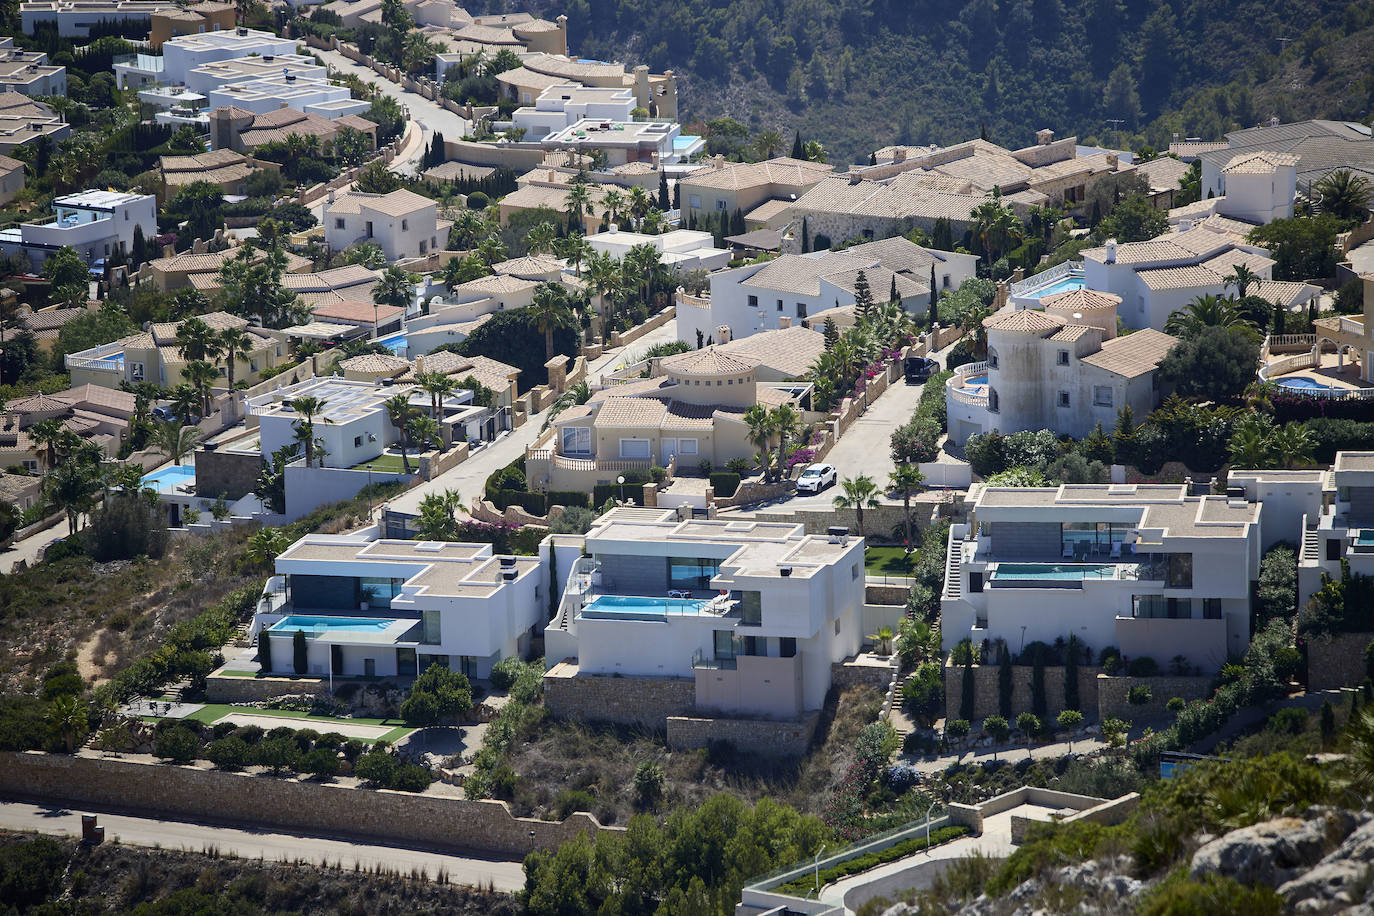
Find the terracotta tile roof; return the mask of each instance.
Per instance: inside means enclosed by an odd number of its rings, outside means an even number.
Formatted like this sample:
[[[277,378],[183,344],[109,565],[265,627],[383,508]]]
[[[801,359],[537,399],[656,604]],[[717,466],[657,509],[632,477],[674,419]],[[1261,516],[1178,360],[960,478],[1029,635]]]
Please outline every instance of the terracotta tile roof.
[[[460,380],[472,378],[498,393],[504,392],[512,383],[522,370],[489,357],[479,355],[467,358],[471,365],[465,370],[459,370],[450,373]]]
[[[421,211],[428,207],[437,207],[436,201],[402,188],[383,195],[351,191],[337,197],[334,202],[326,205],[326,213],[360,213],[363,207],[389,216],[398,217],[411,215]]]
[[[570,407],[559,413],[552,423],[553,427],[565,425],[594,416],[598,405],[589,404]]]
[[[406,370],[410,369],[410,361],[403,357],[387,354],[368,353],[340,361],[339,366],[346,371],[363,372],[386,374],[399,374]]]
[[[540,282],[504,274],[493,274],[462,283],[453,288],[455,293],[511,294],[531,290],[538,286]]]
[[[1251,293],[1287,308],[1306,303],[1320,294],[1320,288],[1307,283],[1286,281],[1264,280]],[[1344,316],[1358,319],[1362,316]]]
[[[1180,180],[1190,172],[1190,165],[1170,156],[1163,156],[1148,162],[1136,164],[1136,172],[1146,178],[1151,189],[1155,191],[1178,190]]]
[[[70,399],[78,407],[99,412],[112,411],[128,415],[134,411],[137,399],[133,393],[88,383],[59,393],[60,397]]]
[[[23,162],[8,156],[0,155],[0,171],[7,174],[20,169],[24,168]]]
[[[825,349],[824,336],[820,331],[798,325],[789,328],[763,331],[716,347],[719,352],[754,362],[761,368],[770,369],[786,378],[802,378]]]
[[[719,168],[707,168],[690,173],[680,180],[685,187],[736,190],[777,184],[795,187],[811,185],[833,172],[833,165],[780,157],[757,163],[731,163]]]
[[[667,430],[711,430],[714,425],[714,418],[719,408],[713,405],[695,405],[674,400],[670,402],[662,420],[660,428]]]
[[[868,268],[873,264],[871,259],[858,257],[842,251],[824,254],[818,257],[805,257],[798,255],[784,255],[771,261],[740,283],[741,286],[780,292],[814,296],[819,294],[821,277],[851,269]]]
[[[1074,342],[1087,335],[1094,333],[1100,333],[1100,329],[1077,325],[1067,325],[1047,338],[1048,340],[1064,342]]]
[[[740,355],[721,352],[714,345],[703,349],[664,358],[659,365],[669,374],[693,376],[720,376],[754,372],[758,365],[757,361]]]
[[[1224,141],[1185,141],[1171,143],[1168,150],[1170,154],[1184,159],[1195,158],[1204,153],[1225,149],[1229,145]]]
[[[477,165],[455,161],[447,161],[424,171],[424,176],[438,180],[449,181],[462,178],[471,179],[478,179],[486,177],[492,174],[497,170],[493,167]]]
[[[884,267],[869,267],[862,269],[875,301],[885,302],[895,275],[898,294],[901,298],[928,297],[930,290],[928,284],[916,280],[905,274],[896,273]],[[825,275],[823,280],[856,295],[856,282],[861,269],[852,269]]]
[[[39,394],[8,402],[6,409],[10,412],[17,414],[46,413],[68,411],[74,406],[74,402],[65,398],[44,394]]]
[[[34,476],[5,473],[0,473],[0,501],[14,503],[37,496],[41,490],[42,478],[38,476]]]
[[[163,172],[204,171],[247,161],[247,157],[230,149],[223,148],[200,154],[184,156],[161,156],[160,162]]]
[[[318,306],[313,309],[313,313],[317,319],[345,322],[362,325],[372,325],[375,319],[380,326],[404,315],[406,309],[388,305],[378,305],[373,303],[353,300],[344,300],[337,303]]]
[[[1147,328],[1103,342],[1102,350],[1082,358],[1081,362],[1127,378],[1133,378],[1155,369],[1163,358],[1178,341],[1172,336]]]
[[[1212,214],[1195,223],[1195,227],[1205,228],[1214,231],[1229,233],[1240,238],[1245,238],[1253,229],[1258,228],[1253,224],[1216,214]]]
[[[676,387],[667,376],[660,376],[655,378],[645,379],[638,379],[620,384],[612,385],[593,392],[588,403],[599,403],[611,397],[631,397],[644,396],[653,397],[670,395],[672,389]]]
[[[1043,334],[1050,331],[1056,331],[1065,326],[1066,322],[1061,318],[1040,311],[1028,309],[1020,309],[991,316],[983,320],[983,326],[990,330]]]
[[[647,163],[640,161],[626,163],[615,167],[610,171],[614,174],[624,176],[629,175],[640,175],[657,174],[658,170],[653,166]]]
[[[787,403],[795,403],[796,397],[790,393],[781,389],[761,385],[756,388],[756,402],[767,407],[775,407]]]
[[[1183,266],[1151,269],[1139,271],[1137,275],[1146,287],[1154,291],[1176,289],[1202,288],[1221,285],[1221,275],[1214,271],[1200,266]]]
[[[1290,154],[1265,151],[1259,151],[1251,153],[1238,155],[1221,170],[1223,174],[1268,174],[1281,167],[1296,166],[1299,158]]]
[[[1047,296],[1040,299],[1040,305],[1045,308],[1065,309],[1080,312],[1114,309],[1122,304],[1122,298],[1113,294],[1080,288]]]
[[[19,319],[19,323],[22,327],[35,333],[46,330],[55,330],[64,326],[71,321],[87,313],[85,308],[59,308],[57,309],[47,309],[31,313]]]
[[[1244,265],[1257,274],[1272,268],[1277,263],[1273,259],[1237,248],[1232,248],[1202,262],[1201,266],[1211,270],[1223,276],[1230,274],[1237,265]]]
[[[551,273],[560,273],[563,265],[556,259],[546,255],[530,255],[522,257],[510,259],[491,265],[497,275],[503,274],[528,279],[539,276],[542,280],[544,275]]]
[[[117,343],[124,349],[149,350],[154,349],[158,346],[152,334],[147,332],[140,332],[118,340]]]
[[[594,425],[599,428],[661,428],[667,408],[662,401],[650,398],[612,396],[605,399],[595,419]]]
[[[380,272],[356,264],[307,273],[289,273],[282,276],[282,287],[300,292],[319,292],[352,288],[367,284],[374,284],[380,279]]]

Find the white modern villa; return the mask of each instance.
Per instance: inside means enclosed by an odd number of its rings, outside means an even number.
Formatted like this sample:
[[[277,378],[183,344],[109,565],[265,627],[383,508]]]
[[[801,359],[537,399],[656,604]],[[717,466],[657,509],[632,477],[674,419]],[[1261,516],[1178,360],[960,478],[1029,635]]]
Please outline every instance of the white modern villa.
[[[496,661],[525,653],[548,604],[541,597],[542,571],[537,557],[494,556],[491,545],[378,539],[366,533],[342,535],[307,535],[276,558],[276,575],[267,583],[250,631],[260,646],[270,642],[268,673],[295,674],[293,644],[297,631],[304,634],[307,646],[306,674],[352,677],[413,676],[436,663],[475,677],[487,677]]]
[[[0,231],[0,247],[6,254],[26,256],[37,270],[62,247],[71,246],[88,264],[107,257],[119,250],[128,251],[133,243],[135,230],[141,227],[144,237],[151,240],[157,236],[156,196],[105,190],[87,190],[54,198],[52,202],[53,216],[34,222],[23,222]]]
[[[569,569],[557,615],[545,633],[547,664],[575,663],[578,677],[677,678],[695,681],[695,709],[703,713],[794,719],[822,705],[831,681],[831,665],[853,655],[864,641],[864,540],[844,533],[823,536],[807,535],[800,524],[694,519],[661,509],[616,508],[600,518],[585,537],[585,555],[559,569]]]
[[[1158,377],[1159,363],[1178,340],[1172,336],[1148,328],[1123,336],[1117,336],[1117,296],[1076,288],[1041,300],[1043,311],[1031,309],[1004,311],[983,320],[987,333],[987,360],[959,366],[946,384],[946,402],[950,440],[960,444],[976,433],[1050,429],[1060,435],[1081,438],[1090,434],[1097,423],[1110,432],[1122,407],[1129,406],[1136,416],[1143,416],[1159,404],[1163,393]]]
[[[1351,573],[1374,575],[1374,451],[1344,451],[1338,453],[1330,472],[1310,472],[1322,474],[1323,487],[1316,500],[1308,496],[1300,530],[1301,548],[1299,555],[1299,595],[1304,600],[1320,588],[1323,574],[1339,580],[1342,573],[1342,562],[1347,562]],[[1288,540],[1296,540],[1296,531],[1289,535]]]
[[[1164,669],[1178,655],[1205,671],[1217,671],[1229,656],[1243,652],[1250,639],[1250,587],[1257,578],[1261,553],[1260,506],[1239,496],[1189,496],[1186,485],[1064,485],[1057,488],[1001,488],[978,485],[970,492],[970,521],[951,526],[946,580],[941,602],[943,644],[946,652],[966,636],[976,643],[1001,639],[1014,653],[1036,640],[1048,643],[1074,635],[1095,652],[1114,645],[1128,658],[1150,656]]]

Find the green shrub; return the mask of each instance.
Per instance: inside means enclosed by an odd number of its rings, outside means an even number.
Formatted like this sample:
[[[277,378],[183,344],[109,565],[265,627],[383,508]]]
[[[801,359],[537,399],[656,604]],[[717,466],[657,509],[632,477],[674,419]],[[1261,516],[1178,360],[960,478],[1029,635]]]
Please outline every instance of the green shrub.
[[[1127,667],[1128,676],[1138,678],[1156,677],[1159,673],[1159,665],[1151,656],[1140,656],[1131,659]]]
[[[534,516],[544,516],[547,512],[547,497],[541,493],[518,490],[499,490],[492,495],[492,501],[498,510],[503,511],[511,505],[517,505]]]
[[[455,724],[470,713],[472,706],[472,691],[467,677],[459,672],[455,672],[442,665],[431,665],[416,678],[409,695],[402,705],[400,711],[401,717],[410,725],[429,726],[443,723]]]
[[[266,767],[275,775],[294,768],[301,755],[296,743],[290,736],[266,737],[253,749],[253,763]]]
[[[1068,864],[1080,862],[1093,858],[1100,846],[1109,838],[1121,838],[1128,835],[1126,826],[1109,827],[1089,822],[1077,822],[1070,824],[1032,823],[1021,845],[1014,850],[987,885],[986,890],[989,896],[996,897],[1004,895],[1023,882]]]
[[[1146,705],[1150,703],[1152,699],[1152,689],[1147,685],[1135,685],[1130,688],[1128,692],[1128,703],[1132,705]]]
[[[556,505],[568,507],[590,508],[590,495],[583,491],[568,491],[549,491],[547,495],[547,504],[551,506]]]
[[[206,747],[205,757],[218,768],[224,770],[235,770],[242,769],[251,760],[252,750],[243,739],[232,735],[212,742]]]
[[[178,763],[185,763],[194,759],[201,750],[201,743],[196,734],[178,724],[158,731],[154,739],[154,755]]]
[[[1188,879],[1186,869],[1180,869],[1160,885],[1146,892],[1135,912],[1141,916],[1277,916],[1285,911],[1284,901],[1273,889],[1260,885],[1254,886],[1240,884],[1232,878],[1209,874],[1201,880]]]
[[[493,667],[490,678],[493,687],[499,690],[508,690],[515,682],[520,673],[524,668],[524,664],[518,657],[508,657],[496,663]]]
[[[374,749],[358,757],[354,765],[354,774],[360,779],[382,786],[390,784],[397,767],[397,763],[394,757],[384,750]]]
[[[325,779],[331,778],[337,775],[340,769],[340,761],[336,751],[321,748],[317,748],[303,755],[299,761],[298,768],[301,772]]]
[[[819,872],[819,882],[823,886],[843,878],[870,870],[878,866],[904,858],[927,848],[934,847],[966,835],[969,828],[961,826],[948,826],[931,831],[929,847],[924,834],[904,840],[890,847],[843,861]],[[817,877],[814,873],[776,888],[776,892],[799,896],[814,888]]]
[[[557,798],[554,806],[559,820],[564,820],[571,814],[576,811],[591,813],[595,809],[596,799],[591,793],[585,790],[576,789],[563,791]]]
[[[962,739],[968,735],[970,731],[970,724],[968,720],[964,719],[957,719],[947,722],[945,729],[947,735],[951,738],[957,740]]]
[[[734,495],[740,484],[741,478],[738,473],[732,471],[716,472],[711,472],[708,479],[717,497],[726,498]]]
[[[1171,712],[1176,714],[1182,711],[1186,707],[1186,702],[1180,697],[1175,696],[1169,699],[1166,704],[1166,709]]]

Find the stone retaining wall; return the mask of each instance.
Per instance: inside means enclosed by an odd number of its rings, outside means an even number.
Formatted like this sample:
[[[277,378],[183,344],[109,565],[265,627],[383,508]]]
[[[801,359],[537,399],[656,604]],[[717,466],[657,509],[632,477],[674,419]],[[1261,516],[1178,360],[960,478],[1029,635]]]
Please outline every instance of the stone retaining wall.
[[[206,680],[206,699],[210,703],[258,702],[286,695],[304,695],[311,694],[326,698],[330,694],[327,680],[322,678],[238,677],[211,674]]]
[[[435,795],[373,790],[167,764],[140,759],[0,752],[0,795],[60,800],[193,819],[199,822],[241,824],[422,845],[426,848],[479,851],[520,858],[532,848],[552,849],[580,833],[621,832],[621,828],[604,827],[590,814],[574,813],[561,823],[514,817],[503,802],[467,800]]]
[[[892,680],[893,668],[873,665],[850,664],[841,662],[831,664],[831,677],[832,687],[838,690],[842,690],[858,685],[872,686],[881,693],[885,693]]]
[[[672,749],[704,748],[717,741],[728,742],[738,750],[753,755],[779,757],[799,757],[809,748],[819,720],[819,712],[812,712],[799,722],[788,722],[754,719],[702,718],[690,716],[667,716],[667,742]]]
[[[544,703],[550,714],[556,718],[570,718],[638,726],[661,730],[667,717],[691,714],[695,708],[695,680],[686,678],[621,677],[581,674],[575,663],[563,662],[553,667],[544,677]]]
[[[1212,677],[1198,677],[1162,676],[1148,678],[1114,677],[1103,674],[1097,677],[1096,686],[1100,718],[1114,717],[1133,722],[1172,716],[1166,708],[1167,701],[1174,697],[1182,697],[1185,701],[1206,698],[1211,694]],[[1150,687],[1151,701],[1140,705],[1129,704],[1128,697],[1130,688],[1142,685]]]
[[[1337,634],[1314,637],[1308,643],[1308,690],[1315,691],[1362,684],[1366,676],[1364,656],[1366,648],[1374,638],[1374,632]]]
[[[975,709],[971,724],[976,726],[986,717],[999,714],[998,665],[975,665],[973,669],[975,688]],[[1098,718],[1098,699],[1097,684],[1100,668],[1079,666],[1078,675],[1080,708],[1086,718]],[[1012,719],[1024,712],[1032,711],[1032,666],[1013,666]],[[1064,668],[1047,666],[1044,670],[1045,696],[1048,714],[1052,720],[1064,707]],[[950,719],[959,718],[962,693],[963,666],[945,665],[945,716]]]
[[[866,603],[874,605],[898,605],[905,606],[910,592],[910,587],[905,585],[876,585],[871,583],[866,585]]]

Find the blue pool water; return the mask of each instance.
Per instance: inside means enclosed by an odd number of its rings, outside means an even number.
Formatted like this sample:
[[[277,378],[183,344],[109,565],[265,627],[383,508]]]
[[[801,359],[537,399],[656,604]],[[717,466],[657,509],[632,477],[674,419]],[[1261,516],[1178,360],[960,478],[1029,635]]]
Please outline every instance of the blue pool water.
[[[674,150],[680,150],[687,149],[700,139],[697,135],[678,135],[674,140]]]
[[[401,356],[408,356],[408,340],[405,333],[400,333],[381,338],[379,338],[377,342],[386,347],[394,353]]]
[[[1313,379],[1301,376],[1292,378],[1280,380],[1278,384],[1280,387],[1298,390],[1331,390],[1332,386],[1327,385],[1320,383]]]
[[[987,374],[979,375],[965,378],[963,387],[971,387],[988,384],[988,378]]]
[[[124,357],[122,353],[97,358],[98,362],[110,364],[112,366],[123,366],[124,362]]]
[[[186,483],[193,483],[195,479],[195,467],[191,465],[181,465],[168,467],[144,476],[141,481],[142,486],[161,492]]]
[[[1073,273],[1058,279],[1050,284],[1018,294],[1018,298],[1038,299],[1055,294],[1083,288],[1086,286],[1083,274]]]
[[[1008,579],[1028,581],[1074,581],[1089,578],[1113,578],[1115,567],[1111,564],[1013,563],[999,563],[995,571],[993,579]]]
[[[624,619],[653,619],[666,617],[669,613],[693,615],[699,614],[710,603],[706,600],[662,598],[642,596],[601,596],[582,608],[582,617]]]
[[[1361,529],[1356,539],[1356,543],[1363,546],[1367,546],[1374,545],[1374,529]]]
[[[291,631],[300,630],[315,634],[331,631],[382,632],[394,621],[387,619],[377,618],[289,615],[269,628],[273,631]]]

